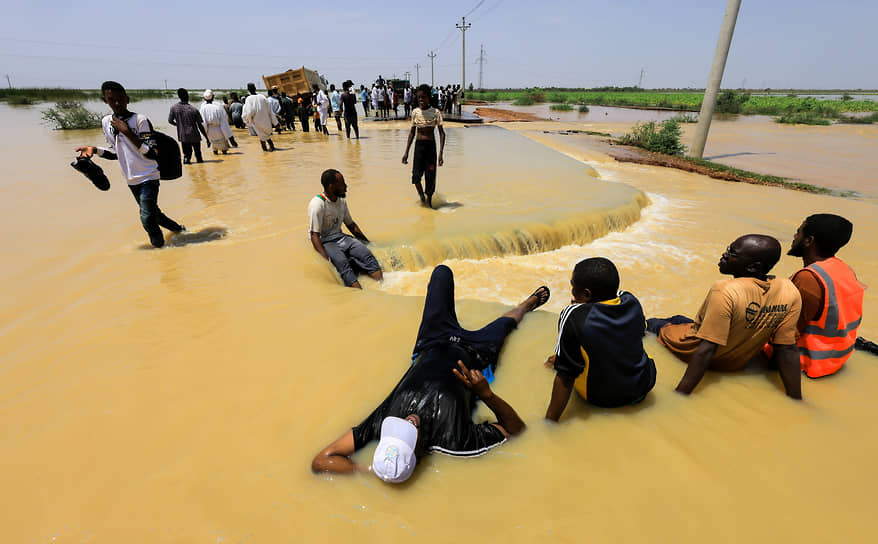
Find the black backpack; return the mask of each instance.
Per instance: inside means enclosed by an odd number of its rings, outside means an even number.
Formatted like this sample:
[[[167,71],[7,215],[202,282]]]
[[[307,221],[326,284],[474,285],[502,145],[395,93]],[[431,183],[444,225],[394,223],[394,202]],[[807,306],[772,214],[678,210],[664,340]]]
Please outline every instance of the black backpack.
[[[179,145],[173,137],[155,130],[148,119],[150,132],[139,135],[147,144],[151,149],[145,156],[157,162],[161,180],[173,180],[182,177],[182,168],[181,153]]]

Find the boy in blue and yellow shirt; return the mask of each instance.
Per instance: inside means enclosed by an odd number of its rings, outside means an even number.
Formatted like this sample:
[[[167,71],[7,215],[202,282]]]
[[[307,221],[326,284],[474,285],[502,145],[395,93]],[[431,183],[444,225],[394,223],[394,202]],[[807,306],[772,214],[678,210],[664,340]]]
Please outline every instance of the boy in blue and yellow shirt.
[[[588,403],[602,407],[613,407],[634,404],[642,401],[655,384],[656,370],[654,362],[645,352],[642,341],[645,329],[645,317],[640,304],[635,295],[619,290],[619,274],[613,263],[606,258],[596,257],[582,260],[575,266],[571,279],[573,302],[563,310],[559,319],[559,334],[555,352],[545,363],[556,371],[549,407],[545,417],[553,421],[558,421],[566,406],[574,387]]]

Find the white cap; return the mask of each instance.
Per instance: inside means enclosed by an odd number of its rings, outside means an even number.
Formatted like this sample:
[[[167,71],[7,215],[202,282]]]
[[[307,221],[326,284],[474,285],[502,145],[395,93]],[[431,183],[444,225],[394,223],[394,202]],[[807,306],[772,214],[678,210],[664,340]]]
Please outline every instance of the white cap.
[[[381,428],[381,437],[373,458],[372,469],[375,474],[385,482],[394,483],[401,483],[407,480],[411,475],[417,462],[414,451],[417,442],[418,430],[413,424],[406,420],[391,416],[384,419]]]
[[[203,94],[203,98],[206,100],[210,100],[214,98],[214,94],[212,90],[208,89],[206,89]]]

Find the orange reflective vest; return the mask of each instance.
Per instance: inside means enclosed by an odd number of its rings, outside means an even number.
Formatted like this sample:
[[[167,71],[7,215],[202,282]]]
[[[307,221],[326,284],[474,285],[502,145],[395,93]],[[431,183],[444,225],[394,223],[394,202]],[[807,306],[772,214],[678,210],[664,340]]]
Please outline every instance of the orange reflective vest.
[[[838,258],[834,257],[812,264],[804,269],[812,272],[824,288],[824,304],[819,318],[809,322],[801,333],[797,343],[800,355],[801,369],[810,377],[814,378],[831,374],[839,370],[847,360],[854,348],[857,329],[861,322],[864,291],[864,287],[857,279],[851,268]]]

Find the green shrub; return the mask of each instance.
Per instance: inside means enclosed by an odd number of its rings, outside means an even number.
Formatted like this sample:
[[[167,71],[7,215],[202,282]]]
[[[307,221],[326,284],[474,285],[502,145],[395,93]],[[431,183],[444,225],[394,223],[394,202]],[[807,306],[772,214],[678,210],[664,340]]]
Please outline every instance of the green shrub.
[[[578,108],[578,112],[581,113],[588,113],[589,111],[589,109],[587,105],[580,105]]]
[[[30,97],[26,96],[11,96],[7,98],[7,103],[10,105],[30,105],[35,104],[36,100]]]
[[[698,123],[698,117],[693,114],[678,114],[671,119],[679,123]]]
[[[547,96],[547,101],[555,103],[565,103],[567,100],[567,96],[564,94],[555,92],[557,93],[552,93]]]
[[[545,92],[538,89],[534,89],[527,92],[526,96],[531,99],[535,103],[542,103],[547,101]]]
[[[654,122],[640,123],[636,124],[631,133],[623,136],[619,140],[622,144],[640,147],[652,151],[669,155],[682,155],[686,148],[680,141],[681,130],[678,122],[671,119],[665,121],[658,125]]]
[[[857,117],[852,117],[844,116],[840,117],[839,122],[845,123],[856,124],[872,124],[878,122],[878,113],[873,113],[867,116]]]
[[[59,102],[53,107],[42,112],[42,119],[51,125],[56,129],[66,130],[71,129],[84,129],[97,128],[101,127],[101,123],[102,115],[86,109],[80,103],[74,102]]]
[[[512,103],[513,105],[524,106],[529,106],[535,104],[535,102],[530,96],[524,95],[526,96],[521,96],[516,98]]]
[[[553,111],[572,111],[574,107],[568,104],[554,104],[549,107]]]
[[[841,100],[844,101],[848,101],[853,100],[853,97],[849,94],[846,92],[841,96]]]
[[[797,112],[791,113],[784,114],[774,119],[777,123],[792,124],[823,125],[829,125],[831,124],[829,120],[812,114],[807,112]]]
[[[750,99],[750,95],[746,93],[739,93],[732,90],[726,90],[721,93],[717,99],[715,110],[718,113],[730,113],[734,114],[741,113],[742,105]]]

